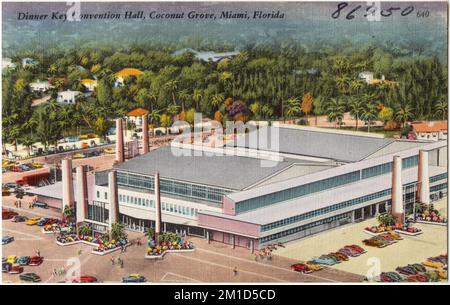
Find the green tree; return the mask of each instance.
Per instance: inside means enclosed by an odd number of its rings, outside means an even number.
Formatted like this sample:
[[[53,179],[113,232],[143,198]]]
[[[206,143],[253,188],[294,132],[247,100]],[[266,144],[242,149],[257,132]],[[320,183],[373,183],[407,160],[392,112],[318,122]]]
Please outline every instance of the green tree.
[[[168,131],[168,128],[171,126],[172,120],[171,116],[166,114],[162,114],[160,117],[160,121],[161,127],[165,128],[165,132],[167,135]]]
[[[329,103],[327,104],[326,109],[327,117],[330,122],[336,122],[339,128],[341,128],[343,116],[344,115],[345,107],[344,103],[342,100],[335,98],[331,98]]]
[[[387,122],[392,121],[394,113],[392,108],[388,107],[383,107],[378,114],[378,120],[382,122],[383,122],[384,126]]]
[[[358,128],[358,121],[360,118],[363,111],[364,107],[362,99],[353,97],[349,99],[349,107],[350,113],[355,120],[355,129],[357,132]]]
[[[370,132],[370,127],[375,120],[377,119],[377,115],[378,113],[376,105],[373,103],[370,103],[366,104],[361,115],[361,119],[367,124],[368,128],[368,130],[366,131]]]
[[[403,128],[409,120],[413,118],[413,115],[411,106],[408,104],[403,104],[405,105],[400,105],[396,111],[395,117],[398,123],[399,121],[402,125]]]

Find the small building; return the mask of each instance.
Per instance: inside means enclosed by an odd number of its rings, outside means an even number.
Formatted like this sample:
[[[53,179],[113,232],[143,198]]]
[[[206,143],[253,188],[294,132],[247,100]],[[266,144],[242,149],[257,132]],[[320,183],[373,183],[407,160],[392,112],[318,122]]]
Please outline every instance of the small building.
[[[24,68],[28,66],[36,65],[38,62],[35,60],[31,58],[23,58],[22,61],[22,67]]]
[[[124,85],[124,81],[126,77],[134,76],[137,77],[144,74],[143,72],[137,69],[133,68],[125,68],[115,74],[116,79],[114,85],[115,87],[119,87]]]
[[[238,54],[240,53],[236,51],[228,52],[224,52],[218,53],[211,51],[198,51],[190,48],[186,48],[174,52],[171,56],[177,56],[181,55],[185,53],[192,53],[197,60],[202,60],[207,62],[210,61],[214,62],[218,62],[224,59],[231,59]]]
[[[30,83],[30,85],[29,85],[32,92],[44,92],[48,90],[52,87],[48,81],[41,81],[37,80],[36,82]]]
[[[66,104],[75,104],[76,100],[76,97],[82,93],[78,91],[67,90],[65,91],[58,92],[57,98],[57,102],[59,103]]]
[[[363,80],[368,84],[369,84],[373,81],[374,77],[374,73],[369,71],[364,71],[358,74],[360,75],[357,77],[361,80]]]
[[[87,90],[91,92],[94,91],[97,86],[97,80],[89,79],[82,79],[80,82],[80,84],[84,86]]]
[[[429,140],[433,141],[446,140],[447,138],[448,126],[447,121],[432,121],[430,122],[415,122],[411,124],[412,128],[413,128],[413,132],[417,140]]]
[[[146,110],[142,108],[137,108],[127,113],[127,121],[133,122],[136,126],[138,129],[138,127],[142,127],[142,117],[143,115],[147,115],[149,113],[148,110]]]
[[[16,64],[12,62],[12,59],[4,57],[2,59],[2,70],[7,69],[14,69],[16,68]]]

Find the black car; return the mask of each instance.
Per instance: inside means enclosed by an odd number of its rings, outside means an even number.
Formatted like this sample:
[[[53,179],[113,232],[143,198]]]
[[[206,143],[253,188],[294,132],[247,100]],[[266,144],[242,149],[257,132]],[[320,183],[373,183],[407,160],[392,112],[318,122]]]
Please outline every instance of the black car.
[[[20,280],[27,282],[40,282],[41,280],[41,279],[37,274],[33,273],[27,273],[23,274],[20,274],[19,276]]]

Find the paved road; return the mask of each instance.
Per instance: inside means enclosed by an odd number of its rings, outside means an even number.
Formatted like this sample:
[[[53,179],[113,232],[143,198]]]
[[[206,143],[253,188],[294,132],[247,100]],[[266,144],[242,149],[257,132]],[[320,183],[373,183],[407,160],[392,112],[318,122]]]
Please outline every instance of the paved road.
[[[12,255],[33,255],[37,248],[45,258],[43,265],[35,267],[25,266],[25,272],[35,272],[42,277],[44,282],[56,282],[65,280],[65,277],[52,275],[53,270],[65,267],[69,272],[75,261],[79,261],[81,266],[81,274],[95,276],[103,282],[118,282],[124,276],[130,273],[139,273],[145,276],[151,282],[271,282],[275,283],[298,282],[329,282],[350,281],[359,282],[363,280],[361,276],[329,268],[309,275],[304,275],[290,270],[289,266],[296,261],[277,256],[276,251],[271,262],[257,262],[247,249],[240,248],[232,249],[227,245],[216,243],[207,244],[204,239],[190,238],[196,246],[196,251],[189,253],[167,253],[163,259],[153,260],[145,259],[145,246],[130,246],[126,253],[121,254],[117,252],[103,257],[90,254],[92,247],[80,244],[71,246],[61,247],[55,244],[53,235],[43,235],[38,226],[28,226],[23,223],[13,223],[4,219],[2,223],[4,234],[14,236],[16,240],[10,244],[3,246],[3,256]],[[112,264],[110,259],[120,257],[124,260],[124,269]],[[3,280],[15,282],[20,281],[17,275],[3,274]],[[129,232],[130,239],[140,238],[144,240],[143,233]],[[35,215],[36,210],[25,211],[21,213],[30,216]],[[233,272],[235,266],[238,271],[236,276]]]

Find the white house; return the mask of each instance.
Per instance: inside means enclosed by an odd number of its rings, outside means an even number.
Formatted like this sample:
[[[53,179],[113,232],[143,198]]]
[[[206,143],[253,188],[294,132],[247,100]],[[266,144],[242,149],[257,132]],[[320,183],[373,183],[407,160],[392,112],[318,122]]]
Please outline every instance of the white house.
[[[23,58],[22,61],[22,67],[26,68],[24,67],[31,65],[36,65],[37,63],[38,62],[31,58]]]
[[[428,140],[432,141],[445,140],[447,139],[448,128],[447,125],[447,121],[434,121],[430,122],[415,122],[411,124],[415,136],[417,140]]]
[[[77,96],[81,94],[81,92],[77,91],[65,90],[67,91],[64,91],[58,92],[57,98],[57,102],[59,103],[68,104],[75,104],[76,98]]]
[[[31,90],[34,92],[44,92],[48,90],[52,87],[48,81],[39,81],[39,80],[35,82],[29,84]]]
[[[368,84],[372,83],[372,82],[374,79],[374,73],[369,71],[364,71],[360,73],[359,74],[358,78],[365,81]]]
[[[12,69],[16,68],[16,64],[14,64],[10,58],[3,57],[2,60],[2,70],[5,69]]]

